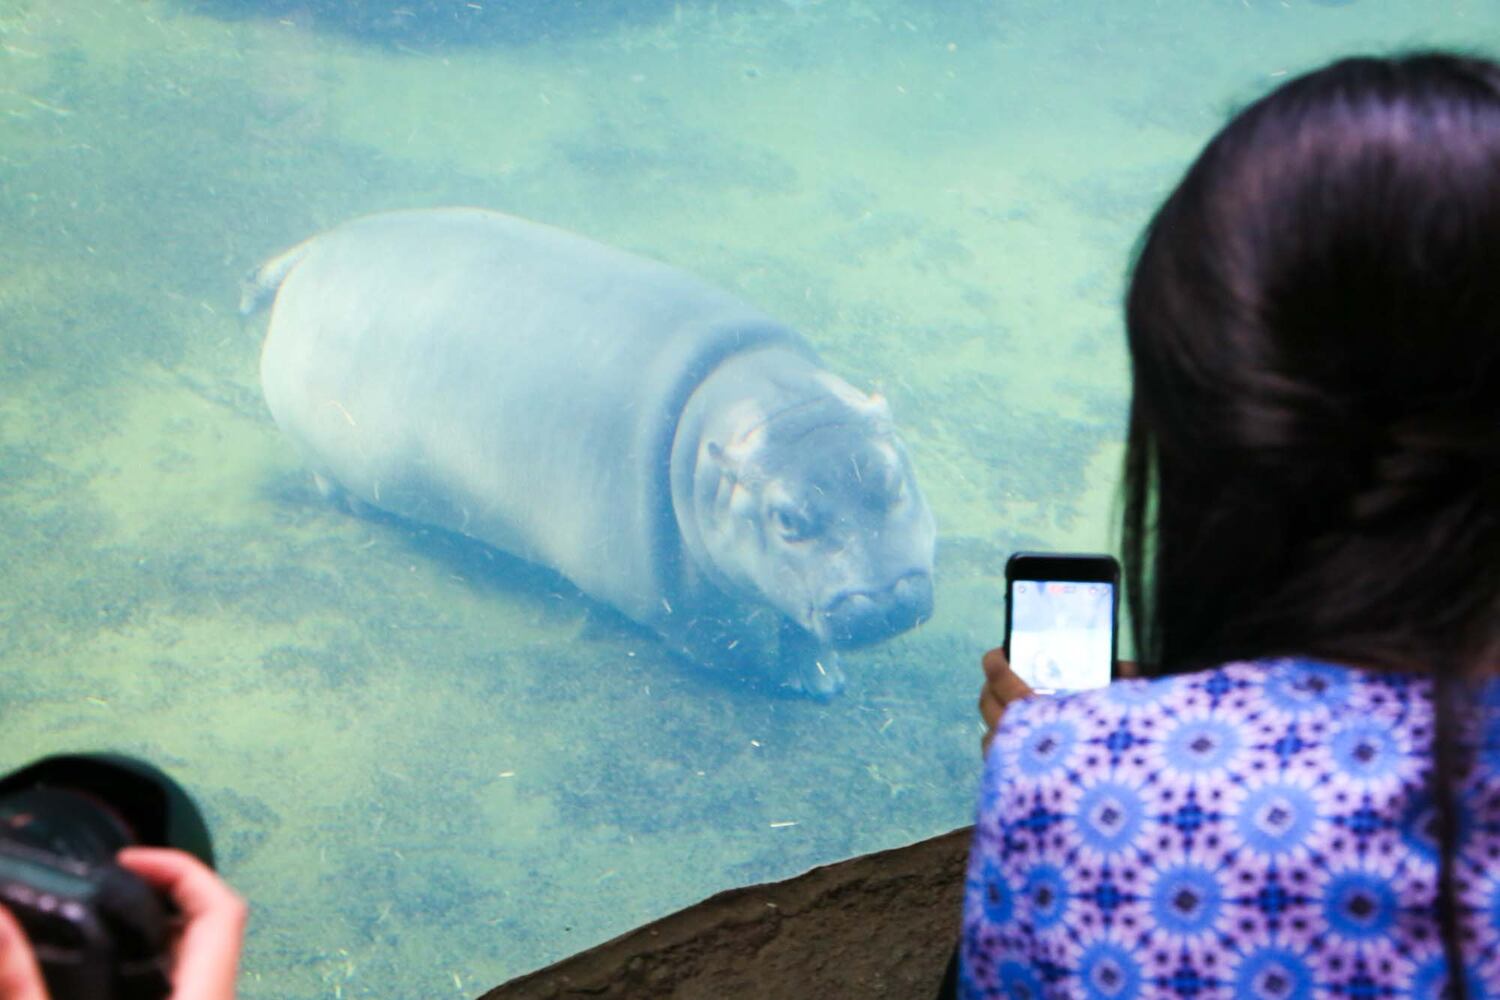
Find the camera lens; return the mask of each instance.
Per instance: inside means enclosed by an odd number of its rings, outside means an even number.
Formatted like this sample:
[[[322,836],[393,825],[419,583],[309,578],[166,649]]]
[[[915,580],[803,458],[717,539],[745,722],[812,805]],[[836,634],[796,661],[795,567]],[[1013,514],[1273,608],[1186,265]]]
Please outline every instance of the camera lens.
[[[61,857],[93,865],[106,864],[122,848],[136,843],[137,839],[123,821],[102,803],[85,794],[70,790],[53,788],[33,788],[0,798],[0,831],[10,839]]]
[[[60,755],[44,758],[0,779],[0,837],[19,841],[61,857],[93,864],[109,862],[121,847],[133,845],[171,847],[188,852],[212,868],[215,860],[208,828],[195,803],[178,783],[153,765],[131,757],[108,753]]]

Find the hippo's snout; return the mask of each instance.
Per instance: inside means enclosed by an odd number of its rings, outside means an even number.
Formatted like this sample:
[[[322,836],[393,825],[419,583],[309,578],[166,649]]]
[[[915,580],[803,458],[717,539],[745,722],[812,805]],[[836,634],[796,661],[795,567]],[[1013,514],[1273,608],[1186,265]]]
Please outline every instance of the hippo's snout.
[[[840,649],[852,649],[880,642],[911,629],[931,616],[934,604],[932,577],[926,570],[915,570],[900,577],[889,586],[879,591],[845,591],[814,615],[814,630],[827,644]]]

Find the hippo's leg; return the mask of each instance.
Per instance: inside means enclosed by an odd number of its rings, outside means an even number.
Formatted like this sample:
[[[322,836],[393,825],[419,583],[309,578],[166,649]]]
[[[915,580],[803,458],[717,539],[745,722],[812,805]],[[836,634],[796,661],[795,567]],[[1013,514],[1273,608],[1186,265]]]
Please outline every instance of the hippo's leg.
[[[315,471],[313,475],[313,481],[320,495],[331,504],[342,506],[351,514],[361,517],[370,517],[378,513],[377,509],[342,486],[330,477]]]
[[[691,662],[710,665],[742,683],[774,693],[825,700],[834,697],[844,689],[844,675],[834,651],[820,645],[810,633],[768,608],[756,608],[745,614],[700,615],[674,629],[663,629],[663,635]]]
[[[711,666],[714,670],[746,683],[765,683],[766,663],[774,659],[775,649],[770,636],[761,636],[753,629],[747,629],[744,622],[728,615],[704,613],[685,621],[677,620],[661,627],[662,635],[690,662]]]
[[[789,620],[785,620],[781,623],[777,655],[778,679],[782,687],[819,700],[828,700],[841,693],[845,685],[845,675],[834,650],[821,644],[812,634]]]

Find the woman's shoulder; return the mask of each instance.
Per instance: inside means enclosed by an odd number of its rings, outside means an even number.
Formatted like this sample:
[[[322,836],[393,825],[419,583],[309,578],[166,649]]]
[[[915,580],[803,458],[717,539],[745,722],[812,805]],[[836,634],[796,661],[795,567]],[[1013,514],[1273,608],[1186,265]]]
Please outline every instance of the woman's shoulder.
[[[1153,678],[1121,679],[1103,688],[1025,700],[1010,709],[1029,722],[1048,720],[1102,718],[1193,710],[1224,716],[1276,713],[1292,716],[1339,712],[1354,708],[1378,710],[1405,704],[1426,694],[1429,682],[1419,676],[1373,671],[1303,658],[1281,658],[1231,662],[1194,672]]]
[[[1350,753],[1370,754],[1374,746],[1403,754],[1425,745],[1423,726],[1430,722],[1430,705],[1425,698],[1429,682],[1411,675],[1381,673],[1306,659],[1285,658],[1228,663],[1189,674],[1118,681],[1102,689],[1025,700],[1009,707],[991,751],[1002,772],[1022,780],[1060,770],[1076,774],[1107,767],[1112,770],[1156,768],[1204,773],[1253,764],[1244,751],[1255,749],[1254,760],[1286,764],[1318,745],[1323,766],[1332,764],[1327,754],[1350,743]],[[1370,733],[1350,740],[1348,732]]]
[[[991,747],[981,786],[965,897],[966,971],[983,988],[1004,996],[1003,982],[1024,974],[1060,978],[1029,980],[1033,993],[1086,994],[1100,968],[1127,984],[1176,982],[1189,949],[1204,941],[1226,942],[1221,954],[1238,979],[1235,995],[1253,995],[1266,968],[1312,988],[1320,975],[1342,985],[1348,977],[1335,966],[1318,965],[1321,938],[1338,935],[1353,955],[1377,940],[1403,963],[1381,972],[1393,982],[1419,982],[1443,961],[1428,913],[1438,858],[1430,827],[1432,709],[1428,679],[1290,658],[1229,664],[1187,675],[1119,682],[1105,689],[1015,702],[1008,708]],[[1474,771],[1451,776],[1463,799],[1461,851],[1477,863],[1500,856],[1500,826],[1489,803],[1500,801],[1500,682],[1476,690],[1482,733]],[[1495,879],[1474,878],[1463,899],[1495,898]]]

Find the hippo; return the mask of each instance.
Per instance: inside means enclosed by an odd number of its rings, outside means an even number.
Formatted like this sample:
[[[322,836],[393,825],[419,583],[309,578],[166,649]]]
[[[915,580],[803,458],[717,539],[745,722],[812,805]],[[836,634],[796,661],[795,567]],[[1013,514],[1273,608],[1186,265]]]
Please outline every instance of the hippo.
[[[803,337],[728,294],[679,270],[544,224],[474,207],[386,212],[349,221],[286,250],[250,274],[241,312],[272,304],[260,362],[264,398],[275,421],[300,452],[323,493],[457,533],[560,573],[584,592],[650,629],[679,654],[759,684],[827,699],[845,683],[837,653],[890,639],[929,618],[933,607],[934,520],[884,399],[861,392],[826,369]]]

